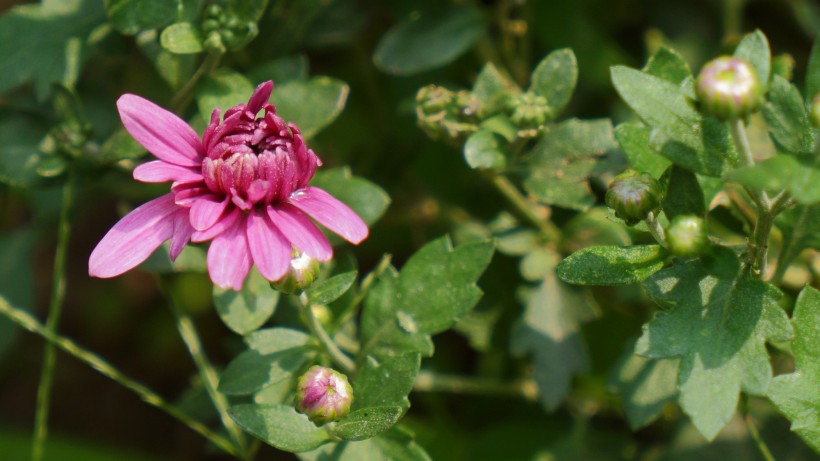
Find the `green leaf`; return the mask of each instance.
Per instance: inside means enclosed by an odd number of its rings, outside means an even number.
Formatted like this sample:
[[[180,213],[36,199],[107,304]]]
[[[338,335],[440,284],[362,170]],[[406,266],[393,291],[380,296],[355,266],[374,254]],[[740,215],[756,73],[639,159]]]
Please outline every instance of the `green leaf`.
[[[681,357],[678,383],[681,406],[701,434],[711,441],[733,416],[741,390],[752,395],[765,395],[772,373],[765,341],[788,341],[794,334],[783,310],[776,303],[782,294],[774,286],[753,278],[745,270],[734,280],[720,279],[708,274],[696,260],[683,264],[678,264],[660,271],[642,284],[652,300],[666,309],[660,312],[646,325],[636,347],[636,353],[651,358]]]
[[[306,363],[314,358],[317,350],[310,346],[301,346],[267,354],[263,354],[254,350],[248,350],[240,354],[230,362],[221,376],[218,388],[220,392],[229,395],[250,395],[266,387],[291,378],[303,369]]]
[[[304,346],[309,343],[310,337],[302,331],[283,327],[276,327],[259,330],[247,335],[244,339],[249,348],[263,354],[271,354],[283,351],[292,348]]]
[[[373,224],[382,216],[390,202],[390,198],[382,188],[362,177],[353,176],[347,167],[329,169],[319,169],[311,182],[312,186],[320,187],[350,207],[369,225]]]
[[[630,164],[636,171],[648,173],[655,178],[659,178],[667,169],[671,164],[671,162],[650,146],[650,137],[651,129],[641,123],[631,122],[618,125],[615,129],[615,136],[620,146],[621,150],[627,158]]]
[[[0,296],[14,306],[29,311],[35,309],[35,292],[32,259],[32,251],[35,245],[35,234],[27,229],[23,229],[0,236]],[[3,316],[0,320],[0,352],[5,352],[10,346],[16,335],[17,327]]]
[[[782,231],[783,239],[780,255],[778,257],[778,264],[787,266],[804,250],[808,248],[820,249],[820,202],[812,205],[799,205],[783,212],[776,219],[775,224]]]
[[[407,397],[411,391],[420,368],[421,356],[417,353],[407,353],[379,360],[371,355],[366,357],[357,372],[353,381],[354,396],[353,410],[387,405],[392,406],[397,405],[404,409],[409,408],[410,403]]]
[[[234,16],[244,22],[256,22],[260,20],[267,6],[268,0],[226,0],[227,8],[227,16]]]
[[[37,169],[45,156],[40,150],[39,145],[48,132],[35,118],[20,115],[2,114],[0,118],[0,139],[4,139],[0,146],[0,182],[17,187],[30,187],[38,183],[43,179],[37,174]]]
[[[806,75],[806,97],[810,102],[820,91],[820,34],[815,39],[811,52]]]
[[[574,253],[563,260],[556,268],[556,272],[559,278],[567,283],[583,285],[618,285],[635,283],[643,280],[660,270],[663,266],[666,253],[660,245],[639,245],[630,247],[608,246],[601,246],[589,247]]]
[[[517,93],[521,90],[506,76],[499,72],[495,65],[490,62],[487,62],[477,77],[472,90],[472,95],[477,98],[480,104],[480,111],[483,116],[488,116],[502,111],[510,94]]]
[[[301,131],[305,138],[310,138],[334,121],[341,113],[345,106],[349,92],[349,88],[347,84],[340,80],[327,77],[314,77],[307,80],[291,80],[275,87],[271,96],[271,100],[277,109],[277,113],[287,121],[295,123]]]
[[[769,128],[769,134],[776,146],[781,149],[796,154],[811,154],[814,150],[814,144],[815,140],[814,131],[810,122],[801,96],[797,88],[787,80],[779,76],[774,76],[767,98],[767,102],[763,109],[763,113]]]
[[[764,89],[767,88],[770,79],[771,67],[771,52],[767,38],[759,29],[754,32],[746,35],[737,46],[734,53],[735,57],[742,59],[750,64],[755,71]]]
[[[775,156],[756,165],[737,169],[731,174],[729,178],[753,188],[776,192],[785,189],[800,203],[811,204],[820,201],[820,187],[816,187],[820,181],[820,156],[809,157],[805,156],[799,157],[785,154]]]
[[[479,130],[468,137],[464,147],[464,153],[465,159],[470,167],[474,169],[502,169],[506,164],[506,158],[499,139],[493,132],[486,130]]]
[[[677,51],[662,45],[650,58],[643,70],[644,72],[672,83],[678,85],[682,84],[684,80],[691,77],[691,71],[688,64],[685,60]]]
[[[666,404],[677,397],[677,378],[679,363],[679,359],[652,359],[635,355],[631,346],[616,366],[611,381],[612,386],[616,388],[623,399],[624,410],[631,429],[635,431],[649,424],[658,417]]]
[[[357,271],[351,271],[336,275],[328,279],[316,283],[311,286],[307,292],[311,303],[316,304],[329,304],[337,299],[350,289],[355,282],[357,277]]]
[[[116,28],[121,32],[128,35],[133,35],[142,30],[155,29],[175,19],[180,12],[182,6],[180,0],[105,0],[106,13]]]
[[[775,377],[769,387],[768,396],[778,409],[782,413],[792,422],[791,430],[796,432],[803,440],[817,452],[820,453],[820,291],[807,285],[798,296],[792,320],[795,331],[795,337],[792,347],[795,363],[795,372]]]
[[[188,272],[207,273],[207,268],[206,253],[203,248],[189,245],[184,248],[175,261],[171,261],[169,251],[170,244],[167,242],[162,245],[144,262],[138,268],[147,272],[163,274],[171,273]]]
[[[697,178],[695,174],[676,165],[672,165],[665,175],[665,182],[668,184],[666,193],[662,202],[662,208],[667,218],[671,221],[673,217],[680,215],[694,215],[702,217],[705,215],[706,207],[704,195]]]
[[[609,119],[586,121],[570,119],[555,126],[545,133],[533,150],[530,165],[530,173],[524,182],[524,188],[545,203],[572,209],[585,210],[594,204],[595,199],[586,180],[598,169],[601,155],[616,147],[611,123]]]
[[[308,77],[308,61],[306,55],[298,54],[280,58],[264,63],[253,68],[247,73],[247,78],[252,82],[259,83],[265,81],[272,80],[277,86],[291,80],[306,80]]]
[[[474,284],[491,260],[494,245],[490,242],[466,243],[454,249],[448,237],[442,237],[425,245],[408,260],[398,276],[386,273],[368,293],[361,319],[361,336],[363,346],[359,355],[360,361],[371,354],[378,359],[408,352],[418,352],[428,356],[433,352],[429,336],[450,328],[458,318],[474,307],[483,292]]]
[[[344,418],[337,422],[329,432],[332,435],[345,440],[355,441],[368,439],[388,430],[397,422],[403,413],[403,408],[400,406],[382,406],[365,408],[352,412]]]
[[[202,78],[196,88],[196,98],[201,116],[208,120],[214,109],[219,108],[222,114],[229,109],[239,104],[246,104],[254,90],[254,86],[242,75],[230,70],[222,70]]]
[[[540,285],[529,294],[524,313],[515,326],[512,335],[511,352],[517,356],[530,355],[534,370],[534,379],[538,387],[539,401],[547,411],[554,411],[564,400],[568,394],[573,376],[587,371],[589,366],[586,347],[580,332],[580,323],[595,317],[596,312],[595,305],[588,293],[578,292],[558,281],[553,272],[549,272]]]
[[[424,449],[413,441],[412,437],[403,431],[395,428],[388,432],[367,440],[355,442],[343,442],[325,445],[314,451],[298,454],[299,458],[304,461],[432,461]]]
[[[299,413],[291,406],[276,404],[259,405],[253,404],[242,404],[230,408],[229,413],[232,419],[241,427],[264,442],[279,449],[296,453],[312,450],[328,442],[330,438],[325,430],[316,426],[304,415]]]
[[[44,99],[48,93],[52,82],[62,82],[69,86],[74,86],[82,66],[83,45],[91,30],[104,19],[102,5],[98,0],[45,0],[40,4],[19,5],[0,16],[0,69],[4,69],[0,76],[0,94],[32,79],[39,99]]]
[[[375,65],[384,72],[396,75],[411,75],[442,66],[453,61],[474,45],[486,31],[486,21],[480,8],[473,6],[463,6],[419,12],[414,12],[407,18],[389,30],[382,38],[377,46],[373,58]]]
[[[177,54],[195,54],[200,53],[204,50],[202,37],[198,28],[192,24],[187,22],[176,23],[164,29],[160,36],[160,40],[162,47],[171,52]]]
[[[262,277],[256,269],[250,271],[242,290],[238,292],[230,289],[224,289],[214,286],[213,293],[214,304],[221,319],[230,329],[241,335],[247,334],[261,327],[274,313],[279,297],[279,292],[271,288],[269,282]]]
[[[552,52],[538,64],[532,74],[531,79],[530,91],[546,98],[554,116],[561,113],[570,101],[577,82],[578,70],[577,61],[572,49],[566,48]]]
[[[638,114],[645,123],[656,130],[651,136],[651,143],[654,149],[683,168],[709,176],[720,177],[737,165],[737,154],[725,124],[715,119],[700,115],[683,94],[679,86],[649,74],[622,66],[615,66],[611,71],[614,86],[626,103]]]

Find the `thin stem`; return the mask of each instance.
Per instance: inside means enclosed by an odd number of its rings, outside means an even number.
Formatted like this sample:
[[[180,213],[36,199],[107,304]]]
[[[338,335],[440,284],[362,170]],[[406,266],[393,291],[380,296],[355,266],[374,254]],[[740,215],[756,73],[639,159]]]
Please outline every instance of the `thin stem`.
[[[67,255],[71,231],[71,218],[75,193],[76,175],[74,166],[69,166],[66,182],[63,187],[61,210],[58,225],[58,240],[55,252],[50,303],[48,315],[45,328],[54,333],[58,326],[65,297],[66,289],[66,267]],[[46,344],[44,349],[41,376],[38,389],[32,452],[32,461],[39,461],[43,458],[48,429],[48,421],[56,361],[56,349],[50,344]]]
[[[758,219],[756,223],[753,237],[752,250],[750,253],[750,262],[753,262],[753,273],[757,278],[761,278],[765,277],[767,271],[768,249],[768,240],[774,221],[774,215],[767,209],[760,209]]]
[[[188,104],[193,93],[194,88],[201,78],[209,73],[218,66],[220,59],[220,55],[209,52],[195,72],[182,88],[178,91],[171,101],[171,110],[178,114],[183,111]]]
[[[724,36],[724,40],[726,40],[739,35],[741,31],[741,21],[745,0],[724,0],[723,22]]]
[[[441,392],[493,396],[522,397],[528,400],[535,400],[537,396],[537,387],[532,380],[503,381],[498,379],[439,374],[428,370],[422,370],[417,376],[413,386],[413,391],[424,392]]]
[[[355,371],[355,362],[349,357],[339,348],[328,334],[315,315],[306,294],[302,293],[298,296],[302,307],[303,316],[310,331],[321,343],[330,357],[334,364],[340,367],[344,373],[350,374]]]
[[[737,150],[741,166],[754,166],[755,162],[753,156],[743,120],[737,119],[728,121],[732,138]],[[756,204],[760,207],[770,208],[771,206],[768,196],[765,191],[751,190],[749,192]]]
[[[339,316],[337,321],[335,322],[331,331],[334,331],[348,321],[354,316],[359,305],[364,301],[371,286],[384,272],[390,264],[392,257],[390,254],[384,254],[375,268],[365,276],[360,285],[359,290],[351,302]]]
[[[243,432],[233,420],[228,413],[229,404],[227,398],[217,390],[219,379],[217,373],[204,352],[201,341],[191,318],[179,305],[166,281],[162,277],[157,277],[160,287],[168,299],[171,310],[175,318],[178,331],[197,368],[206,390],[218,413],[222,424],[230,435],[242,459],[249,459],[246,441]]]
[[[546,219],[539,216],[534,212],[532,203],[525,197],[521,193],[506,177],[487,170],[484,175],[493,185],[507,200],[517,213],[540,231],[543,236],[551,240],[555,239],[560,234],[553,224]]]
[[[745,394],[742,396],[741,407],[742,416],[748,431],[765,461],[775,461],[775,459],[756,427],[748,411],[748,398]]]
[[[645,220],[647,226],[650,233],[653,237],[659,244],[665,248],[667,247],[667,243],[664,229],[660,225],[657,220],[654,212],[649,212]]]
[[[81,347],[69,339],[61,336],[45,327],[29,314],[12,306],[4,299],[0,297],[0,313],[22,328],[43,338],[51,344],[89,366],[103,375],[115,381],[136,394],[145,402],[161,410],[189,427],[210,441],[228,454],[238,456],[236,449],[230,441],[189,416],[179,408],[165,401],[162,397],[138,382],[128,377],[98,355]]]

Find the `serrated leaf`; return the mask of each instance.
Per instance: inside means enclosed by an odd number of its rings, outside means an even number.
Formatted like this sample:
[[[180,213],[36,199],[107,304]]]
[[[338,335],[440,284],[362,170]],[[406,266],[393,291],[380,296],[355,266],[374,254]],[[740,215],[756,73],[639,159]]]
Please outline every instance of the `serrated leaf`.
[[[659,178],[667,169],[672,164],[669,160],[650,147],[650,137],[651,129],[641,123],[631,122],[618,125],[615,129],[615,136],[620,146],[621,150],[627,158],[630,164],[636,171],[648,173],[655,178]]]
[[[677,85],[649,74],[622,66],[615,66],[611,70],[613,84],[623,99],[639,116],[648,126],[659,130],[650,137],[653,148],[675,163],[689,170],[709,176],[720,177],[737,165],[737,154],[725,124],[715,119],[699,114]]]
[[[744,270],[735,280],[720,279],[708,274],[696,260],[664,269],[645,281],[643,285],[652,300],[667,309],[656,314],[655,318],[643,327],[643,333],[636,346],[636,353],[651,358],[681,357],[679,373],[680,404],[700,433],[711,441],[728,422],[734,413],[741,390],[752,395],[765,395],[772,373],[765,341],[788,341],[793,335],[793,331],[783,310],[778,306],[777,301],[781,294],[774,286],[753,278]]]
[[[664,176],[664,180],[667,184],[667,190],[662,202],[662,208],[667,218],[671,221],[673,217],[680,215],[689,215],[704,216],[706,209],[706,205],[703,192],[695,174],[676,165],[673,165]]]
[[[259,405],[253,404],[242,404],[230,408],[229,413],[232,419],[241,427],[264,442],[282,450],[298,453],[312,450],[328,442],[330,438],[325,430],[316,426],[304,415],[299,413],[291,406],[276,404]]]
[[[806,76],[806,95],[807,99],[812,100],[820,91],[820,34],[815,39],[815,40],[811,50]]]
[[[41,122],[33,118],[20,115],[4,114],[0,118],[0,139],[4,139],[0,146],[0,182],[17,187],[31,187],[42,180],[37,171],[38,166],[45,156],[40,150],[39,145],[47,133],[47,129],[43,126]]]
[[[324,169],[317,171],[311,182],[312,186],[321,188],[350,207],[369,225],[374,224],[383,214],[390,203],[390,198],[381,187],[364,178],[352,175],[347,166],[342,168]]]
[[[623,398],[624,411],[630,426],[633,430],[637,430],[649,424],[658,417],[665,405],[677,397],[677,388],[679,359],[652,359],[635,355],[631,346],[616,366],[610,383],[616,388]]]
[[[795,362],[795,372],[775,377],[769,387],[768,396],[778,409],[782,413],[792,422],[791,430],[796,432],[803,440],[817,452],[820,453],[820,291],[807,285],[801,292],[797,299],[792,321],[795,331],[795,338],[792,344],[792,351]]]
[[[257,270],[252,269],[240,292],[229,289],[224,289],[214,286],[213,291],[213,299],[217,312],[225,325],[238,334],[245,335],[261,327],[274,313],[279,297],[279,292],[271,288],[270,283],[261,276]]]
[[[643,280],[660,270],[663,266],[666,253],[660,245],[639,245],[630,247],[610,246],[601,246],[589,247],[576,252],[567,257],[556,267],[556,273],[562,281],[573,284],[586,285],[618,285],[635,283]]]
[[[514,328],[512,337],[511,348],[512,353],[519,356],[530,355],[534,371],[533,377],[538,387],[539,401],[547,411],[554,411],[564,400],[568,394],[573,376],[587,371],[589,365],[585,344],[580,333],[580,323],[593,318],[596,313],[595,306],[588,294],[574,291],[557,280],[554,273],[550,272],[545,277],[540,285],[529,293],[524,313]]]
[[[468,137],[464,146],[464,156],[467,163],[472,169],[498,169],[503,168],[506,164],[506,158],[502,149],[500,140],[493,132],[486,130],[479,130]]]
[[[380,406],[378,407],[369,407],[353,411],[344,418],[338,421],[329,431],[330,434],[345,440],[356,441],[368,439],[388,430],[397,422],[403,413],[403,408],[400,406]]]
[[[611,123],[609,119],[585,121],[572,119],[560,123],[545,133],[533,150],[530,164],[530,172],[524,182],[524,188],[545,203],[572,209],[585,210],[594,204],[595,199],[586,180],[598,169],[601,156],[616,146]]]
[[[393,27],[382,37],[373,55],[374,64],[384,72],[396,75],[411,75],[448,64],[467,51],[486,31],[486,22],[481,9],[475,6],[463,6],[420,12],[414,12],[407,18]]]
[[[70,86],[74,85],[81,69],[83,53],[83,45],[91,30],[104,19],[102,4],[97,0],[45,0],[39,4],[18,5],[0,16],[0,67],[3,71],[0,75],[0,94],[32,79],[39,99],[44,99],[48,93],[52,82],[62,82]]]
[[[486,116],[500,112],[504,107],[508,97],[511,94],[520,92],[520,89],[509,78],[504,75],[491,63],[486,63],[476,78],[472,91],[472,95],[479,101],[481,114]]]
[[[180,0],[105,0],[106,13],[116,28],[124,34],[132,35],[142,30],[155,29],[175,19],[179,13],[182,5]]]
[[[206,253],[203,248],[190,245],[187,245],[178,256],[175,261],[171,261],[169,250],[170,243],[166,242],[150,255],[138,268],[147,272],[163,274],[171,273],[188,272],[206,273],[207,269]]]
[[[310,138],[334,121],[341,113],[345,106],[349,92],[349,88],[347,84],[340,80],[327,77],[314,77],[307,80],[291,80],[275,87],[271,96],[271,100],[277,109],[277,113],[286,120],[297,125],[305,138]]]
[[[553,51],[537,65],[531,76],[531,84],[529,90],[547,99],[547,103],[552,110],[552,115],[557,116],[562,112],[570,101],[577,82],[578,72],[577,60],[573,51],[568,48]]]
[[[677,51],[662,45],[650,58],[642,71],[665,80],[677,85],[679,85],[686,79],[691,77],[691,71],[688,64],[685,60]]]
[[[410,258],[397,276],[385,275],[369,292],[361,318],[361,336],[363,346],[359,354],[360,362],[370,354],[379,359],[403,353],[416,352],[426,355],[433,353],[429,336],[450,328],[458,318],[474,307],[483,293],[475,284],[492,257],[494,246],[491,242],[466,243],[454,249],[448,237],[442,237],[427,244]]]
[[[787,80],[777,75],[772,78],[771,87],[767,96],[767,102],[763,108],[763,113],[769,129],[769,134],[776,146],[782,150],[797,154],[811,154],[814,149],[815,136],[799,90]]]
[[[767,38],[759,29],[754,32],[746,35],[737,46],[734,53],[735,57],[742,59],[750,64],[755,71],[765,91],[769,82],[771,70],[771,52]]]
[[[326,445],[314,451],[298,454],[299,459],[305,461],[432,461],[421,446],[414,442],[412,437],[403,431],[394,428],[388,432],[367,440],[355,442],[348,441]]]
[[[353,386],[355,397],[352,409],[356,410],[364,408],[388,405],[397,405],[404,409],[409,408],[410,403],[407,397],[411,391],[415,380],[420,368],[421,356],[417,353],[408,353],[379,360],[372,356],[366,357],[357,372],[353,381]]]
[[[731,173],[729,178],[753,188],[777,192],[784,189],[788,191],[799,203],[810,204],[820,201],[820,187],[816,186],[820,183],[820,156],[795,156],[784,154],[771,158],[753,166],[740,168]]]
[[[357,271],[352,271],[339,274],[311,285],[307,292],[311,303],[318,304],[327,304],[333,302],[349,290],[351,286],[355,283],[357,276]]]
[[[190,23],[186,22],[179,22],[171,25],[163,30],[160,36],[160,42],[163,48],[175,54],[196,54],[204,51],[201,33],[197,27]]]

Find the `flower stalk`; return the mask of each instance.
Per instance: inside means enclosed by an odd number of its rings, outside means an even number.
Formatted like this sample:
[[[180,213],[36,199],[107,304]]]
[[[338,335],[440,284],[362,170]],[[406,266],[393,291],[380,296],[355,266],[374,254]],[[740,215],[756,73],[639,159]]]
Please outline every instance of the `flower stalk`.
[[[484,175],[502,196],[504,196],[517,214],[539,230],[542,236],[550,240],[556,240],[560,233],[556,227],[548,220],[537,215],[533,209],[531,202],[525,197],[521,193],[511,181],[504,176],[491,171],[487,170]]]
[[[332,362],[341,369],[346,374],[352,374],[355,370],[355,364],[336,344],[324,328],[314,313],[309,300],[307,294],[303,292],[298,296],[301,306],[301,311],[303,320],[311,332],[320,342],[330,357]]]
[[[504,381],[496,379],[441,374],[426,370],[421,370],[414,383],[413,390],[419,392],[441,392],[487,396],[523,397],[528,400],[533,401],[537,399],[538,392],[535,382],[531,380]]]
[[[658,221],[656,217],[654,212],[649,212],[645,220],[648,229],[650,233],[653,237],[662,247],[666,248],[668,245],[666,239],[666,235],[664,230]]]

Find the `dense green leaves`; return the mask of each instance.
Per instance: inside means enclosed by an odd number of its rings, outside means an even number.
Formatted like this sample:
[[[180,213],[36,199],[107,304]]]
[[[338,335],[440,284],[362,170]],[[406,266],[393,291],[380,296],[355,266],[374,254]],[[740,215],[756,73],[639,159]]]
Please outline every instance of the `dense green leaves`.
[[[332,435],[347,440],[355,441],[367,439],[377,435],[389,429],[396,423],[403,413],[403,408],[400,406],[380,406],[378,407],[369,407],[354,411],[336,423],[328,432]]]
[[[794,373],[782,375],[773,379],[769,387],[768,395],[777,408],[792,421],[791,429],[799,435],[816,451],[820,454],[820,291],[807,285],[798,296],[792,320],[795,332],[795,339],[792,345],[796,369]]]
[[[344,294],[355,283],[357,275],[357,271],[351,271],[336,275],[330,278],[313,284],[307,291],[311,303],[316,304],[327,304],[334,301]]]
[[[782,77],[774,76],[763,113],[769,128],[769,133],[776,146],[785,151],[797,154],[812,154],[814,147],[814,131],[809,121],[803,101],[799,91],[795,86]]]
[[[615,146],[611,122],[607,120],[582,121],[575,119],[570,119],[555,126],[545,133],[540,141],[533,150],[529,173],[524,183],[525,188],[539,199],[547,203],[573,209],[585,210],[594,204],[594,197],[586,180],[600,167],[600,157]]]
[[[406,409],[410,404],[407,397],[411,390],[420,368],[421,357],[419,353],[411,352],[390,357],[379,359],[371,355],[366,358],[358,370],[353,383],[355,397],[352,410],[389,405],[396,405]]]
[[[471,168],[482,169],[494,169],[503,168],[506,163],[506,158],[503,150],[501,146],[501,139],[495,134],[488,130],[480,130],[468,136],[464,149],[464,153],[465,159]]]
[[[277,113],[285,119],[296,124],[306,138],[310,138],[338,117],[345,106],[349,92],[349,86],[340,80],[327,77],[314,77],[308,80],[291,80],[274,88],[271,99],[277,108]]]
[[[243,335],[254,331],[263,325],[274,313],[279,297],[279,292],[272,289],[268,281],[263,278],[257,270],[251,270],[241,291],[236,291],[229,289],[224,289],[214,286],[213,293],[214,304],[220,317],[227,326],[236,333]]]
[[[648,173],[655,178],[659,178],[667,169],[671,164],[669,160],[662,156],[656,151],[650,147],[650,141],[651,129],[640,123],[629,122],[618,125],[615,130],[615,136],[620,146],[621,150],[627,158],[630,164],[636,171]]]
[[[691,76],[691,72],[688,64],[678,52],[665,46],[661,46],[650,58],[643,70],[644,72],[678,85]]]
[[[175,19],[181,8],[181,0],[105,0],[106,14],[117,29],[126,34],[132,35],[142,30],[157,28]]]
[[[663,182],[667,183],[667,190],[662,203],[663,210],[669,220],[678,215],[690,215],[703,216],[705,213],[706,206],[703,192],[695,174],[676,166],[672,166],[664,176]]]
[[[785,272],[785,268],[804,250],[808,248],[820,249],[820,202],[812,205],[799,205],[782,213],[776,220],[776,224],[783,234],[783,241],[778,259],[778,271]]]
[[[552,52],[537,65],[531,76],[530,91],[545,97],[554,117],[562,112],[570,100],[574,91],[578,75],[578,69],[576,57],[571,49],[561,49]]]
[[[386,433],[367,440],[355,442],[342,442],[335,444],[327,444],[314,451],[298,454],[299,458],[304,461],[374,461],[378,460],[403,461],[430,461],[431,459],[423,449],[413,441],[412,437],[403,431],[394,429]]]
[[[415,12],[394,27],[383,36],[375,51],[373,59],[377,67],[386,72],[397,75],[410,75],[441,66],[449,63],[468,50],[481,36],[485,31],[485,20],[481,10],[474,6],[465,6],[419,12]]]
[[[275,404],[262,405],[250,404],[242,404],[230,408],[229,413],[233,420],[243,428],[266,443],[283,450],[297,453],[312,450],[329,441],[330,438],[325,430],[316,426],[304,415],[299,413],[291,406]]]
[[[0,146],[0,182],[17,187],[25,187],[33,185],[42,180],[36,170],[45,156],[39,149],[39,144],[46,135],[46,129],[34,117],[18,116],[0,114],[0,139],[4,139]]]
[[[774,286],[750,277],[746,271],[733,280],[721,279],[709,275],[697,261],[672,266],[659,272],[644,282],[643,286],[654,301],[666,309],[660,312],[646,325],[636,347],[636,353],[653,358],[681,357],[678,381],[681,407],[691,418],[695,426],[707,439],[712,440],[734,414],[740,391],[756,395],[765,395],[772,373],[765,341],[785,341],[791,339],[793,331],[784,312],[776,303],[781,294]]]
[[[583,285],[613,285],[630,284],[644,280],[662,268],[666,252],[658,245],[644,245],[627,247],[609,246],[596,246],[586,248],[574,253],[565,259],[557,266],[556,271],[559,278],[568,283]]]
[[[745,36],[738,45],[733,55],[751,64],[761,83],[765,89],[769,82],[771,70],[771,53],[768,41],[766,37],[759,29],[754,32]]]
[[[233,71],[225,70],[214,73],[203,78],[197,86],[196,98],[201,116],[208,121],[213,110],[219,108],[222,114],[233,106],[247,103],[254,89],[254,85],[242,75]]]
[[[624,411],[631,428],[637,430],[649,424],[657,418],[666,404],[677,397],[677,379],[679,364],[678,359],[652,359],[635,355],[631,347],[617,366],[610,381],[622,396]]]
[[[774,191],[787,190],[799,203],[810,204],[820,201],[820,187],[816,187],[820,181],[820,156],[804,156],[778,155],[756,165],[737,169],[731,174],[731,178],[745,185],[758,189]]]
[[[686,169],[709,176],[720,177],[737,164],[737,155],[726,125],[715,119],[700,115],[691,103],[684,95],[679,86],[668,81],[640,71],[617,65],[611,71],[613,84],[626,103],[651,127],[657,129],[651,135],[651,146],[664,156]]]

